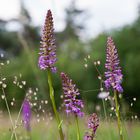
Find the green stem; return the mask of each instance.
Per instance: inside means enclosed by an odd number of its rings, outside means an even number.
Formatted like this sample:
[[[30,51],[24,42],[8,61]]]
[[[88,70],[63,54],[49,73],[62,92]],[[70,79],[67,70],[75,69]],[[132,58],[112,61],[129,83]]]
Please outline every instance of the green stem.
[[[79,127],[78,118],[76,114],[75,116],[77,129],[77,140],[80,140],[80,131]]]
[[[18,114],[17,118],[15,122],[15,128],[17,126],[21,112],[23,107],[23,102],[18,113]],[[14,131],[11,136],[11,139],[9,140],[12,140],[14,135]]]
[[[50,97],[52,104],[52,105],[55,115],[58,125],[59,135],[60,133],[60,139],[63,140],[64,140],[64,138],[61,124],[62,121],[60,121],[60,118],[58,113],[56,107],[54,96],[54,91],[52,83],[52,79],[50,70],[48,70],[48,81],[50,93]]]
[[[31,133],[31,131],[27,131],[28,140],[32,140]]]
[[[105,121],[107,127],[110,127],[111,123],[110,125],[110,120],[107,115],[106,104],[105,100],[103,98],[102,101],[104,113]],[[112,130],[110,129],[109,128],[108,135],[110,138],[111,139],[112,139],[111,136]]]
[[[17,140],[17,136],[15,130],[14,124],[12,118],[10,110],[6,96],[4,89],[2,87],[2,91],[4,95],[4,98],[6,106],[10,120],[12,125],[13,131],[15,135],[15,139]]]
[[[103,107],[105,119],[107,122],[107,114],[105,106],[105,102],[104,99],[102,99]]]
[[[119,105],[118,102],[117,91],[114,91],[114,95],[116,108],[116,114],[117,118],[118,128],[119,132],[120,140],[123,140],[122,127],[122,125],[120,117]]]
[[[95,135],[92,131],[92,140],[94,140],[95,137],[93,136]]]

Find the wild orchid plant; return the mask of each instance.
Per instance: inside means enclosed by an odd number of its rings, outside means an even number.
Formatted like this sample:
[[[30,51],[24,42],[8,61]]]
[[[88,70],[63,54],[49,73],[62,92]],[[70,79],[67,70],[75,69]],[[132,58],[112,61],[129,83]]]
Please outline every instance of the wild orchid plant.
[[[80,132],[78,120],[78,117],[83,117],[84,113],[80,110],[84,107],[83,101],[79,99],[77,99],[77,96],[81,95],[80,94],[78,89],[77,89],[75,84],[73,84],[72,80],[64,73],[62,72],[61,74],[62,84],[64,95],[64,101],[67,115],[72,113],[73,115],[74,113],[76,121],[77,127],[77,140],[80,140]]]
[[[31,116],[31,107],[29,102],[28,99],[25,98],[23,102],[22,110],[22,114],[23,122],[25,128],[28,136],[30,140],[31,140],[31,133],[30,135],[31,128],[30,124]]]
[[[56,55],[56,47],[55,43],[54,34],[53,19],[52,14],[50,10],[48,10],[47,15],[45,21],[45,22],[41,39],[40,51],[39,55],[40,55],[38,64],[40,69],[43,70],[47,70],[48,78],[48,82],[50,90],[50,97],[52,104],[53,109],[56,117],[57,122],[59,127],[58,127],[61,140],[64,140],[63,132],[62,130],[61,121],[59,115],[57,111],[54,95],[54,91],[53,86],[51,73],[56,73],[57,70],[55,66],[54,65],[57,60]]]
[[[108,90],[111,89],[114,91],[114,96],[116,108],[116,113],[118,125],[120,140],[123,140],[122,123],[121,124],[120,111],[119,112],[120,107],[118,101],[118,94],[123,92],[123,89],[121,85],[122,81],[122,79],[123,75],[122,75],[120,66],[119,65],[119,60],[117,50],[115,46],[112,38],[110,37],[109,36],[107,40],[106,57],[106,62],[105,67],[107,70],[105,73],[106,80],[104,81],[106,89]]]
[[[99,125],[99,119],[96,113],[93,113],[93,114],[89,116],[88,121],[88,131],[85,133],[84,140],[93,140],[95,137],[96,131]]]

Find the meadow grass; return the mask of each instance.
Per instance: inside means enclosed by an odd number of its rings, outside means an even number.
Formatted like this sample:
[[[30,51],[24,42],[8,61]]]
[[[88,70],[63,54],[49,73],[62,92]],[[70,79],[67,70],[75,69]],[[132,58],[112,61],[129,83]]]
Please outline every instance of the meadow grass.
[[[37,121],[34,117],[31,122],[32,130],[31,129],[31,134],[32,140],[59,140],[59,134],[57,130],[56,123],[56,122],[54,119],[50,120],[50,119],[42,121],[40,118],[40,122],[37,122]],[[119,140],[118,130],[117,127],[117,123],[114,121],[107,122],[105,121],[101,121],[100,119],[100,125],[97,131],[96,136],[96,140]],[[125,140],[139,140],[140,138],[140,122],[138,121],[126,121],[125,123],[124,132],[124,136]],[[76,124],[73,118],[68,117],[64,117],[66,118],[63,121],[63,130],[65,135],[65,139],[68,140],[75,140],[76,138]],[[4,117],[0,119],[0,131],[1,135],[0,136],[0,140],[10,140],[11,133],[11,128],[12,128],[9,120],[7,116],[4,116]],[[16,130],[18,140],[28,140],[28,138],[25,130],[21,123],[19,122],[17,127]],[[81,140],[83,139],[83,136],[86,129],[86,118],[84,118],[79,120],[80,126]]]

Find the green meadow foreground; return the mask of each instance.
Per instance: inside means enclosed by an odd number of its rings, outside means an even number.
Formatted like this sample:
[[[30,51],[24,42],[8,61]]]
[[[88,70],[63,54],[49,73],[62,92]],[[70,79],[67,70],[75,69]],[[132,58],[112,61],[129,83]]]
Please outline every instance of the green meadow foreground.
[[[32,120],[31,124],[32,128],[31,134],[32,140],[59,140],[59,135],[56,126],[56,122],[51,118],[47,120],[42,120],[41,118],[39,119],[32,119]],[[106,122],[100,120],[100,126],[97,131],[96,138],[96,140],[117,140],[119,139],[118,134],[117,125],[115,121]],[[140,140],[140,122],[138,121],[134,121],[128,122],[129,121],[125,122],[124,132],[125,140]],[[75,140],[76,135],[76,131],[75,120],[68,117],[63,122],[63,129],[65,133],[65,136],[66,140]],[[0,140],[10,140],[11,132],[11,126],[8,117],[3,117],[1,118],[0,119]],[[23,124],[19,121],[18,125],[16,129],[18,140],[29,140],[27,136],[27,134],[22,125]],[[84,118],[79,120],[81,132],[81,140],[83,139],[83,136],[86,129],[86,118]]]

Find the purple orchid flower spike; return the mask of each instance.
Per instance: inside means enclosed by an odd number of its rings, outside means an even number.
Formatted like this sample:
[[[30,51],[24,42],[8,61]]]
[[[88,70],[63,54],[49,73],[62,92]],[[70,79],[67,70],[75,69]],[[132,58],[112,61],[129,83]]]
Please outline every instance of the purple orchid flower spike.
[[[115,46],[112,38],[110,37],[108,37],[107,42],[106,57],[106,62],[105,67],[107,70],[105,73],[105,78],[106,78],[105,82],[105,86],[107,89],[108,91],[112,86],[113,90],[115,90],[120,93],[124,92],[123,91],[123,89],[121,85],[122,81],[122,78],[123,76],[121,72],[121,67],[119,66],[119,62],[117,50]]]
[[[99,125],[99,119],[96,113],[94,113],[91,115],[90,116],[88,119],[88,127],[90,130],[91,128],[94,133],[95,134],[97,129]]]
[[[89,131],[86,132],[84,136],[84,140],[93,140],[95,137],[96,131],[99,125],[99,119],[97,115],[95,114],[97,113],[93,113],[93,114],[89,116],[88,121],[88,127]]]
[[[54,36],[53,20],[52,14],[50,10],[48,10],[44,26],[42,35],[41,40],[42,40],[41,43],[40,48],[39,59],[38,64],[40,69],[44,70],[46,69],[50,69],[54,74],[57,71],[55,66],[54,65],[57,60],[56,55],[56,48]]]
[[[22,114],[23,122],[24,126],[27,131],[30,131],[31,129],[30,125],[31,115],[31,108],[28,100],[25,99],[23,102]]]
[[[79,99],[77,99],[77,96],[80,95],[78,88],[77,90],[75,83],[74,85],[71,79],[69,79],[69,78],[66,74],[62,72],[61,74],[62,82],[63,89],[64,93],[64,99],[65,97],[64,101],[66,109],[66,113],[68,114],[73,113],[77,116],[81,117],[85,114],[80,110],[84,107],[83,101]]]

